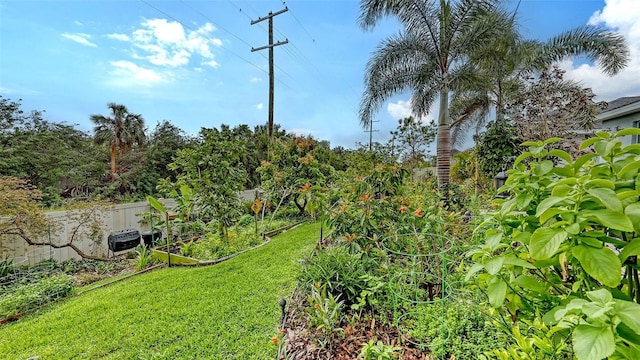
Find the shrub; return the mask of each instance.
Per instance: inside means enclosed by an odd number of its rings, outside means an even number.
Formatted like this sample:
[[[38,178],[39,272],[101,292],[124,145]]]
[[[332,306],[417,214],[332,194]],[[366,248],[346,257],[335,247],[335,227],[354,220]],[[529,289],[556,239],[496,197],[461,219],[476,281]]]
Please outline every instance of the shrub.
[[[334,297],[342,299],[347,306],[357,303],[362,291],[368,288],[368,281],[366,275],[374,271],[378,265],[376,261],[360,253],[352,254],[345,248],[341,246],[331,247],[319,252],[307,259],[302,271],[301,281],[310,284],[319,284],[326,286],[327,292]]]
[[[0,316],[7,317],[23,312],[27,311],[37,306],[43,305],[60,298],[64,297],[70,293],[73,287],[74,279],[68,275],[57,275],[45,278],[38,282],[17,286],[10,293],[6,293],[0,297]]]
[[[237,226],[247,226],[253,224],[255,220],[254,221],[254,217],[255,216],[246,214],[241,216],[237,224]]]
[[[636,315],[640,312],[640,283],[637,257],[640,253],[640,197],[640,146],[636,144],[624,146],[620,138],[631,135],[640,136],[640,129],[625,129],[614,135],[602,131],[581,144],[580,150],[593,151],[573,159],[569,153],[552,147],[562,139],[524,143],[529,149],[518,157],[503,189],[510,192],[510,197],[476,229],[476,233],[484,238],[484,242],[468,254],[475,262],[468,275],[476,277],[506,328],[513,327],[508,352],[523,351],[532,358],[550,358],[565,352],[567,340],[571,338],[572,350],[578,359],[627,358],[640,358],[640,324]],[[519,341],[518,328],[538,330],[537,340],[531,344]],[[513,325],[505,320],[511,317]]]
[[[422,304],[411,310],[415,312],[407,321],[410,326],[409,334],[414,339],[429,346],[432,358],[443,358],[470,359],[477,358],[478,354],[482,354],[500,346],[499,332],[496,327],[492,324],[491,317],[485,312],[486,310],[468,299],[462,299],[448,300],[444,306],[438,302],[431,304]]]

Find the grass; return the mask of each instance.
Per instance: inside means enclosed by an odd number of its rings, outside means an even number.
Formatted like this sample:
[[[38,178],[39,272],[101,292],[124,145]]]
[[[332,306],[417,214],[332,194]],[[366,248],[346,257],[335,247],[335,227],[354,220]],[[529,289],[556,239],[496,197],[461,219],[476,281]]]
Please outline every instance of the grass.
[[[136,359],[168,358],[173,359],[272,359],[276,352],[270,338],[276,335],[280,314],[278,300],[282,297],[287,298],[295,285],[299,267],[298,260],[311,250],[319,233],[319,225],[307,224],[276,237],[268,245],[212,267],[190,268],[168,268],[141,275],[64,301],[21,319],[15,323],[0,327],[0,353],[5,358],[28,358],[37,355],[40,360],[77,358]]]

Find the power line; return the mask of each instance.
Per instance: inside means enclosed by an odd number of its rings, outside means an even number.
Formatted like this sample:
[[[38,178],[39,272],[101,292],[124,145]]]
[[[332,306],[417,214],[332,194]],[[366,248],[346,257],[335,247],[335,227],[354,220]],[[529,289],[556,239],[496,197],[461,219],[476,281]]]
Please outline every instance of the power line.
[[[246,41],[238,36],[234,33],[226,29],[217,23],[208,16],[190,5],[181,0],[181,4],[182,3],[189,8],[201,16],[209,21],[217,27],[228,33],[234,37],[239,40],[250,48],[251,48],[251,44]],[[286,75],[293,80],[295,80],[295,78],[283,69],[276,65],[276,66],[282,73]],[[268,60],[267,56],[261,53],[259,54],[266,60]]]
[[[171,19],[179,23],[185,27],[197,33],[197,30],[191,26],[186,24],[175,17],[162,10],[146,1],[147,0],[140,0],[140,1]],[[223,49],[234,55],[249,64],[261,71],[265,73],[269,73],[267,71],[261,68],[257,65],[253,63],[229,49],[220,44],[219,46]],[[206,37],[210,40],[213,41],[210,37]]]
[[[290,10],[290,13],[295,20],[309,37],[312,41],[314,43],[315,43],[315,39],[313,37],[305,27],[300,20],[296,17],[294,13]],[[283,6],[287,7],[287,6],[284,0],[282,0],[282,2]]]
[[[251,21],[252,19],[246,12],[242,12],[244,11],[232,1],[230,0],[227,1],[233,6],[236,7],[239,11],[241,13]]]
[[[193,7],[187,3],[181,0],[180,2],[201,16],[206,19],[218,28],[219,28],[242,42],[248,46],[251,47],[251,45],[246,41],[238,36],[234,33],[218,24],[205,14],[198,10]]]

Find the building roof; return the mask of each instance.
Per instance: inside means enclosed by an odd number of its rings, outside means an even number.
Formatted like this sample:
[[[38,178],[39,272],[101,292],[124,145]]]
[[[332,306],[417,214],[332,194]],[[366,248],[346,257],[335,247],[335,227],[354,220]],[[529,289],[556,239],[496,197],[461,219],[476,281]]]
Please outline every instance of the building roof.
[[[601,110],[600,113],[605,113],[625,106],[638,102],[640,102],[640,96],[634,96],[632,97],[622,97],[608,102],[608,105]]]

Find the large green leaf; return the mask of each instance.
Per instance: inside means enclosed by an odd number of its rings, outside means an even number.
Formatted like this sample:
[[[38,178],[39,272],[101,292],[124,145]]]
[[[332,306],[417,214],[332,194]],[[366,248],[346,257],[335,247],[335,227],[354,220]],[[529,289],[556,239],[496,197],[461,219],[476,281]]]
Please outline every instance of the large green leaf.
[[[600,138],[595,137],[587,139],[581,143],[579,149],[582,150],[583,150],[601,140]]]
[[[530,252],[533,259],[539,260],[550,259],[558,250],[562,242],[566,240],[568,235],[567,232],[559,228],[551,229],[553,228],[543,227],[544,228],[539,228],[532,234],[530,242]]]
[[[579,169],[586,163],[592,159],[597,157],[599,155],[597,155],[593,153],[589,153],[579,157],[574,163],[574,167],[576,170],[577,171]]]
[[[633,154],[640,154],[640,144],[632,144],[624,147],[623,151],[626,153]]]
[[[599,327],[583,324],[576,327],[573,333],[573,347],[578,360],[600,360],[612,355],[616,347],[613,331],[609,326],[603,327]]]
[[[544,211],[541,215],[540,213],[539,220],[540,224],[545,224],[549,219],[553,218],[557,215],[561,214],[570,213],[571,211],[569,210],[557,208],[551,208]]]
[[[524,160],[534,155],[532,153],[527,151],[528,152],[523,152],[522,154],[518,156],[514,162],[514,166],[516,166]]]
[[[540,218],[541,214],[555,205],[567,199],[565,197],[555,196],[550,196],[539,203],[536,209],[536,216]]]
[[[618,316],[623,323],[633,330],[636,334],[640,334],[640,305],[634,302],[615,299],[613,307],[615,311],[616,316]]]
[[[472,265],[465,277],[465,281],[467,281],[477,273],[482,270],[484,269],[484,265],[479,263],[476,263]]]
[[[628,232],[633,232],[634,230],[633,225],[631,221],[628,216],[621,212],[618,212],[607,209],[602,209],[598,210],[587,210],[581,211],[580,215],[585,218],[593,218],[602,225],[609,228],[623,231]]]
[[[613,298],[612,294],[606,289],[602,288],[597,290],[587,292],[586,295],[591,301],[600,305],[604,306],[614,299]]]
[[[534,265],[530,263],[525,260],[519,258],[514,255],[509,255],[507,256],[506,256],[504,261],[504,265],[509,265],[518,266],[529,269],[537,269]]]
[[[520,287],[546,296],[549,285],[548,285],[539,281],[532,276],[528,275],[519,275],[513,282],[514,285],[520,286]]]
[[[154,197],[148,195],[147,198],[147,200],[153,208],[160,212],[164,213],[168,212],[167,211],[164,205]]]
[[[545,160],[540,163],[540,175],[545,175],[551,171],[553,169],[554,165],[552,161],[550,160]]]
[[[618,198],[614,190],[607,188],[600,187],[596,188],[588,188],[586,192],[598,199],[604,206],[610,210],[617,212],[622,212],[623,210],[621,201]]]
[[[638,128],[626,128],[617,132],[612,136],[617,137],[619,137],[629,135],[640,135],[640,129]]]
[[[500,277],[496,276],[492,276],[488,283],[487,290],[488,295],[490,304],[495,308],[501,307],[503,303],[506,296],[507,285]]]
[[[640,334],[639,334],[634,331],[628,326],[623,322],[620,322],[616,328],[618,335],[629,342],[640,346]],[[637,357],[633,359],[640,359],[640,357]]]
[[[607,188],[614,190],[615,188],[615,184],[613,181],[606,179],[593,179],[585,182],[584,187],[588,189],[596,187]]]
[[[188,185],[184,184],[182,186],[181,184],[180,190],[182,197],[185,202],[190,202],[193,198],[193,190]]]
[[[572,254],[578,259],[586,272],[595,279],[601,283],[609,287],[616,287],[619,283],[621,279],[621,264],[620,260],[613,251],[606,247],[598,248],[594,248],[589,246],[579,245],[572,248]]]
[[[494,249],[499,245],[501,241],[503,236],[503,232],[501,231],[489,230],[487,233],[485,243],[489,249]]]
[[[563,160],[567,163],[572,163],[572,159],[570,155],[565,151],[557,149],[552,149],[554,150],[550,150],[548,156],[554,156],[559,158]]]
[[[630,256],[636,256],[640,255],[640,238],[636,238],[626,245],[625,246],[618,256],[621,262],[623,262]]]
[[[632,223],[633,223],[635,232],[640,233],[640,203],[636,201],[636,203],[631,204],[626,207],[624,212],[629,218]]]
[[[631,178],[638,174],[638,169],[640,169],[640,161],[633,161],[628,164],[621,169],[617,174],[617,178],[623,179],[628,177]]]
[[[485,262],[484,266],[486,270],[490,275],[494,275],[498,273],[502,267],[503,264],[505,259],[503,256],[497,256]]]

